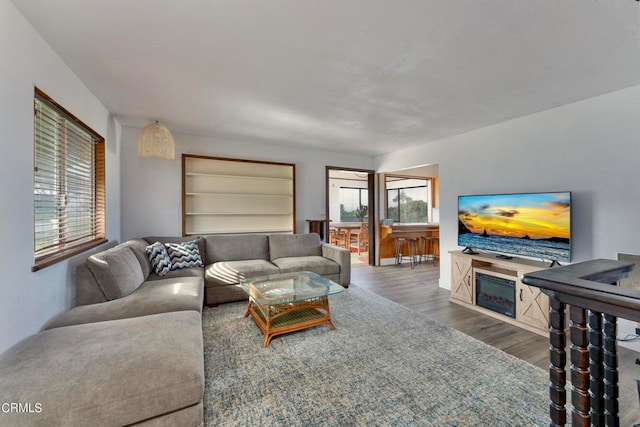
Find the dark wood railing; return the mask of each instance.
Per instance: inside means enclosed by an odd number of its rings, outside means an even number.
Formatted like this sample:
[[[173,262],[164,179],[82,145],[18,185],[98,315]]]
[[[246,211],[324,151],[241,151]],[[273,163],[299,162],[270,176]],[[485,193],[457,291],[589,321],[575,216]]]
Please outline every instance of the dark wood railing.
[[[566,328],[565,309],[569,306],[570,361],[571,397],[571,418],[573,426],[619,426],[618,389],[618,366],[616,341],[618,317],[640,322],[640,291],[615,286],[619,280],[625,278],[635,265],[631,263],[600,259],[524,274],[522,283],[540,288],[550,299],[550,410],[551,426],[564,426],[566,422]]]

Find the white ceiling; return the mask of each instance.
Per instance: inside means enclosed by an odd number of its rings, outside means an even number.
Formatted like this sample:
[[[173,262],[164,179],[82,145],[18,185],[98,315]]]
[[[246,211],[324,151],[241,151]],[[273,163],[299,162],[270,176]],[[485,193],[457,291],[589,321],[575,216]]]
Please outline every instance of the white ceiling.
[[[153,120],[161,120],[170,130],[210,136],[215,140],[290,144],[374,155],[451,136],[601,94],[640,84],[640,4],[633,0],[185,0],[11,0],[19,10],[113,114],[126,126],[142,127]]]

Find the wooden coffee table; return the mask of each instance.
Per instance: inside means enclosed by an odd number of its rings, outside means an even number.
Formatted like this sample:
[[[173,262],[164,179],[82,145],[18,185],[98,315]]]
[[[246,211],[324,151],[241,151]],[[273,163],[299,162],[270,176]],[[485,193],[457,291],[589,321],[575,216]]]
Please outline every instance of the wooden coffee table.
[[[311,272],[288,273],[245,279],[240,282],[241,286],[249,296],[249,301],[245,317],[251,316],[265,335],[263,342],[263,347],[267,347],[274,336],[323,324],[328,324],[331,329],[335,329],[330,313],[328,296],[344,291],[343,287],[330,280]]]

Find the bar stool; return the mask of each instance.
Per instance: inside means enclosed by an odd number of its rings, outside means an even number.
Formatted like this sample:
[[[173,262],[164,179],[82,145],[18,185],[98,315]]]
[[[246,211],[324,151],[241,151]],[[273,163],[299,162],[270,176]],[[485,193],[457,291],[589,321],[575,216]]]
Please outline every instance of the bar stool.
[[[431,239],[433,258],[433,263],[436,267],[439,263],[440,254],[439,245],[439,237],[432,237]]]
[[[439,237],[431,236],[420,236],[422,253],[420,255],[419,260],[421,263],[424,258],[424,262],[433,261],[433,265],[437,266],[439,261]]]
[[[396,265],[400,265],[402,263],[403,259],[402,249],[405,241],[405,239],[401,237],[396,237],[395,240],[396,249],[395,250],[395,263]]]
[[[432,238],[427,236],[420,236],[420,245],[419,264],[424,260],[425,263],[428,262],[433,255],[432,242]]]
[[[418,248],[417,244],[418,238],[412,237],[408,238],[406,238],[406,240],[408,247],[410,259],[410,268],[414,270],[417,265],[419,260],[418,256],[419,256]]]
[[[419,260],[418,258],[419,256],[417,245],[417,238],[413,237],[396,237],[396,255],[395,260],[396,265],[402,264],[403,260],[403,248],[406,244],[409,256],[410,262],[410,268],[414,270]]]

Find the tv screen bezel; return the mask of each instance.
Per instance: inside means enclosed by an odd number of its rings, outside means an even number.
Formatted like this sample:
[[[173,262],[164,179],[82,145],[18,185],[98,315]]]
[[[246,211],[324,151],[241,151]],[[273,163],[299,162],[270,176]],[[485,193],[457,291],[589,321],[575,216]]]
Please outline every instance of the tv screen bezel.
[[[540,195],[567,194],[569,199],[569,245],[568,256],[561,259],[554,259],[551,257],[538,257],[516,252],[492,250],[486,247],[467,247],[464,249],[478,250],[496,254],[498,255],[503,254],[511,255],[531,259],[540,259],[552,261],[552,264],[559,264],[559,261],[570,263],[573,257],[573,218],[574,212],[573,203],[573,191],[542,191],[540,192],[523,192],[501,193],[482,193],[458,195],[457,212],[458,223],[460,223],[460,204],[461,198],[476,197],[494,197],[515,196]],[[465,245],[460,243],[461,232],[458,227],[457,234],[457,243],[459,247],[465,247]]]

